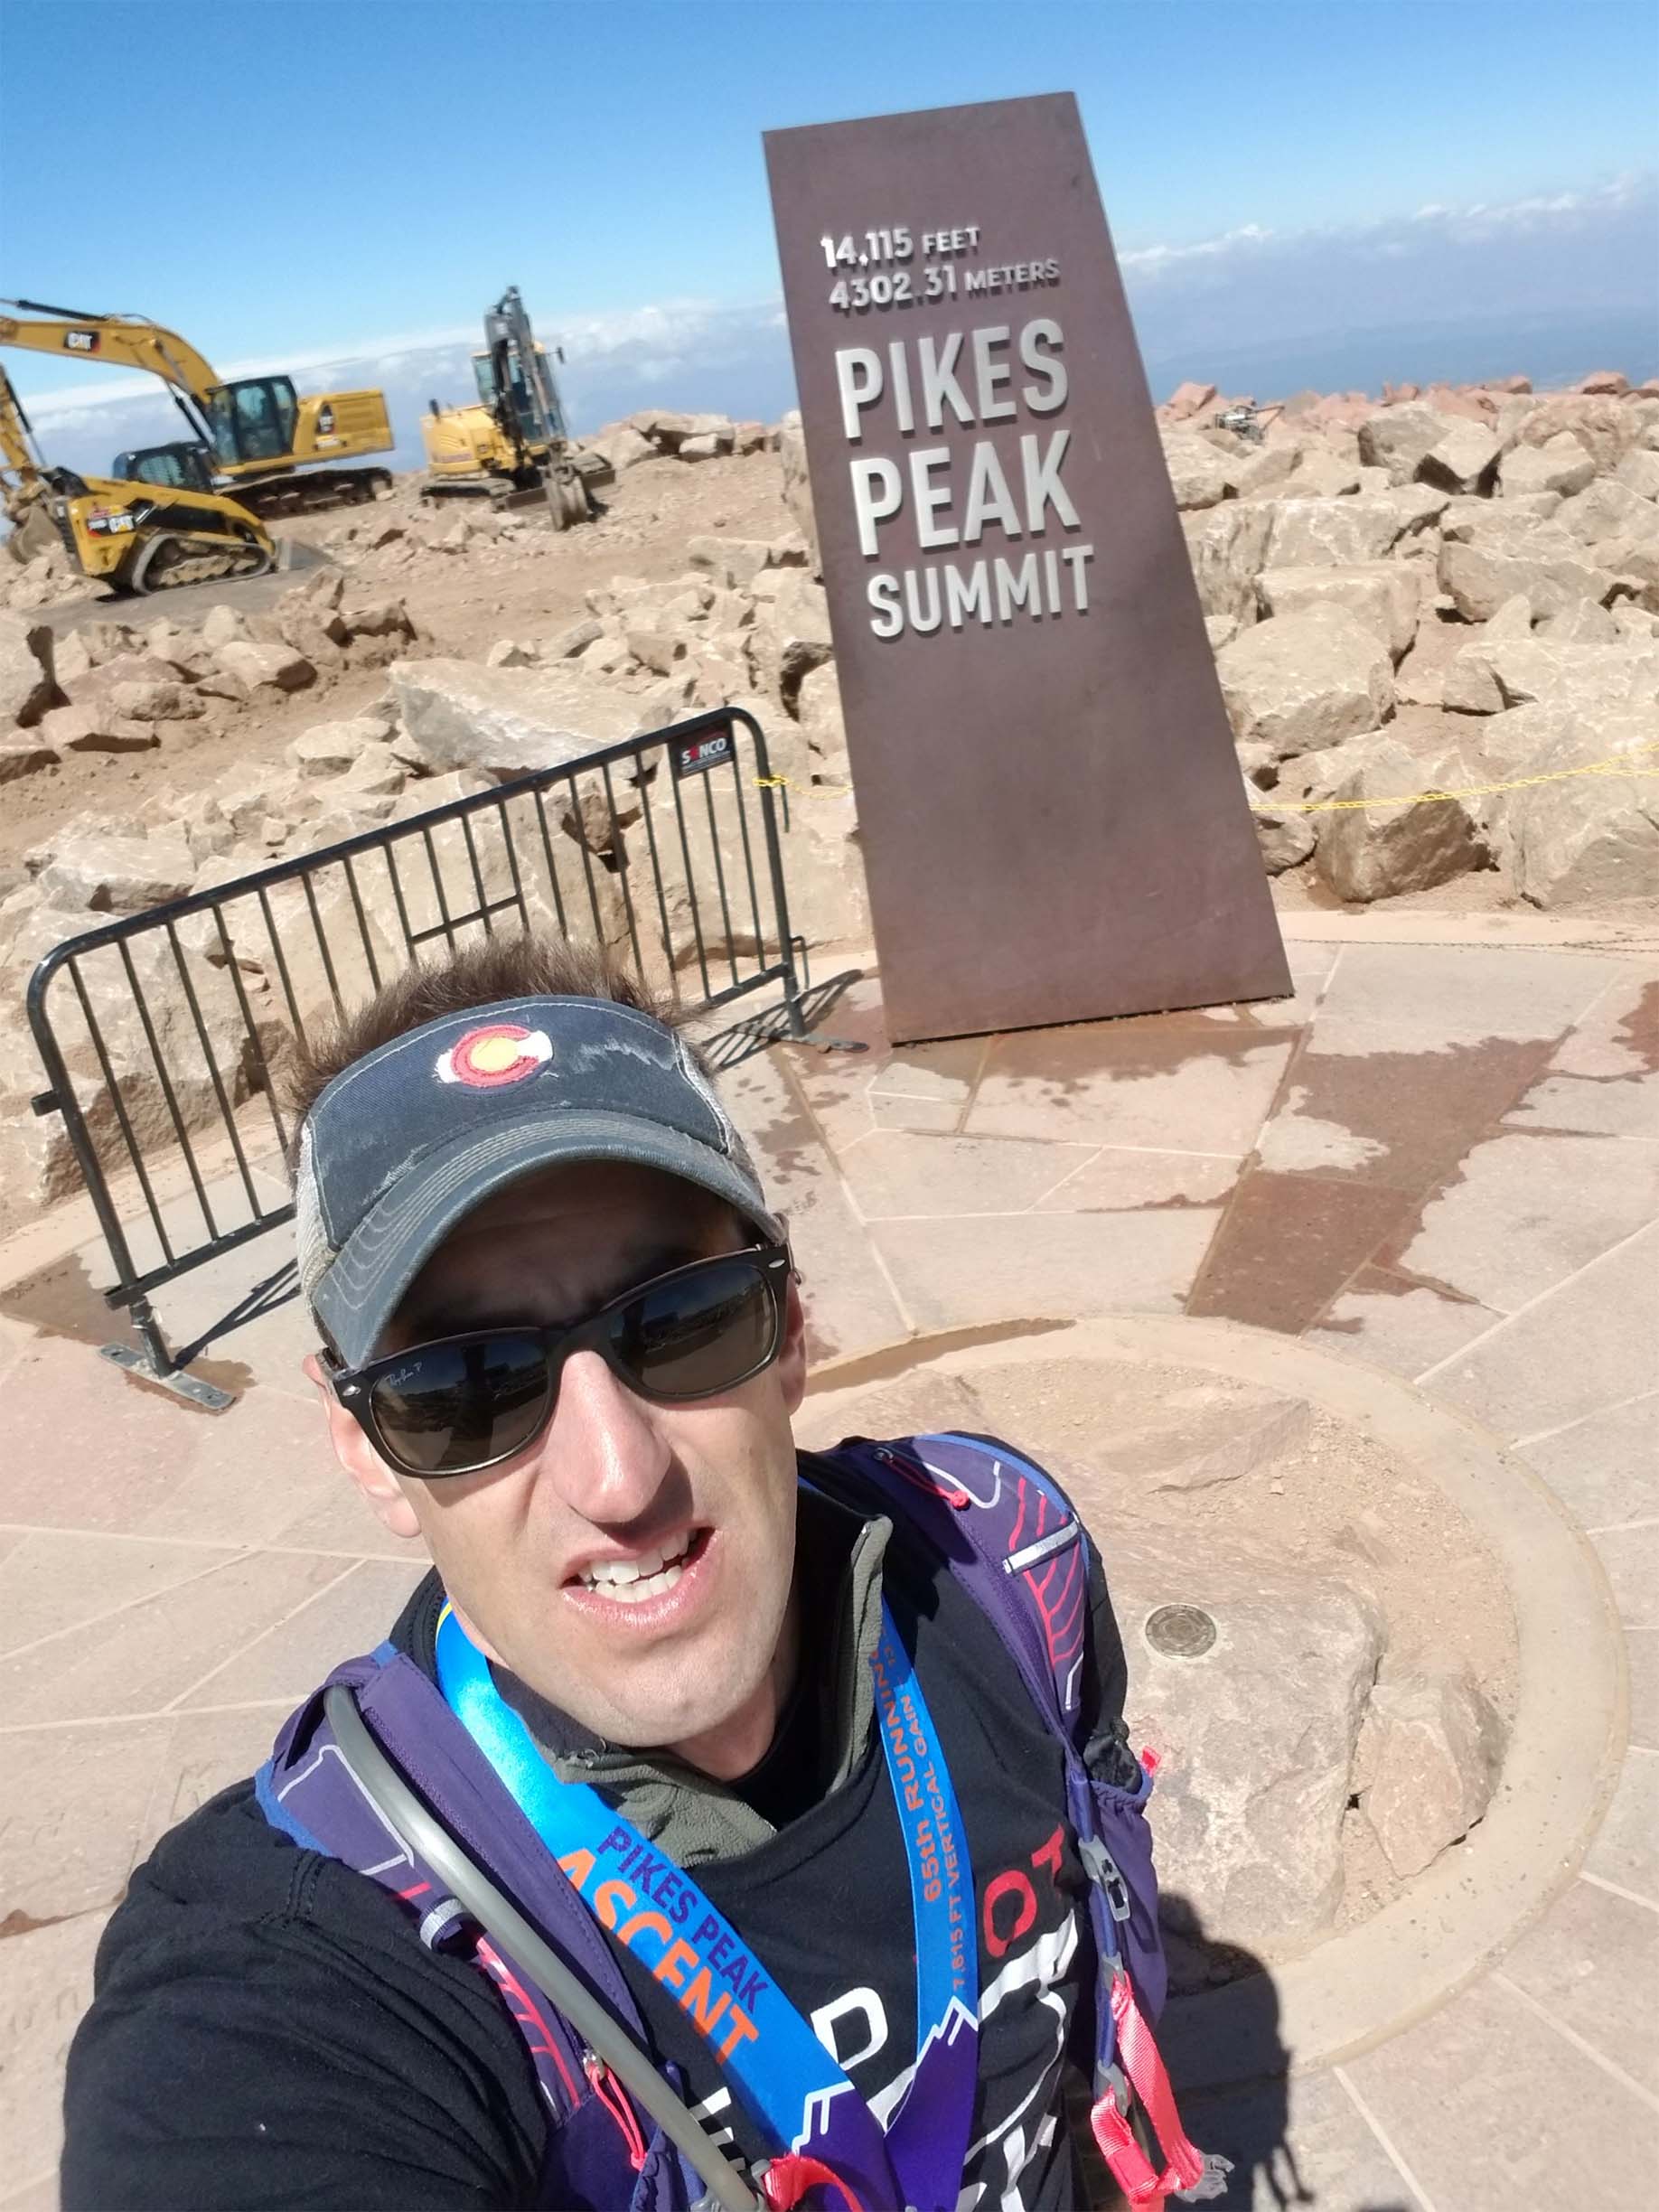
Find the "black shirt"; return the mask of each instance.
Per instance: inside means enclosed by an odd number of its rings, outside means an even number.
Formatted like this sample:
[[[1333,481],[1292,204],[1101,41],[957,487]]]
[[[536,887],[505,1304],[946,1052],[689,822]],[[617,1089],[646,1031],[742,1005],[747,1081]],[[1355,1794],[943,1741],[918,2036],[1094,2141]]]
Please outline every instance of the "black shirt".
[[[530,2062],[496,1989],[475,1966],[420,1946],[412,1917],[374,1883],[268,1828],[245,1783],[224,1792],[162,1840],[107,1929],[98,1957],[96,2001],[72,2047],[66,2089],[65,2212],[174,2207],[471,2207],[533,2204],[547,2123]],[[1082,1874],[1065,1823],[1063,1758],[995,1632],[971,1598],[896,1532],[884,1563],[884,1592],[916,1667],[951,1767],[972,1856],[979,1926],[982,2041],[966,2202],[1055,2212],[1079,2202],[1060,2108],[1059,2072],[1091,1967]],[[914,1963],[907,1869],[882,1753],[875,1736],[841,1786],[801,1804],[800,1774],[821,1770],[823,1705],[807,1691],[796,1698],[769,1756],[738,1788],[779,1830],[755,1851],[698,1867],[698,1879],[831,2048],[880,2118],[895,2104],[914,2057]],[[617,1954],[661,2055],[683,2067],[689,2098],[739,2160],[760,2154],[758,2142],[694,2030],[647,1970]],[[1095,1570],[1096,1691],[1108,1723],[1121,1708],[1122,1655]],[[392,1637],[430,1673],[440,1591],[433,1576],[415,1593]]]

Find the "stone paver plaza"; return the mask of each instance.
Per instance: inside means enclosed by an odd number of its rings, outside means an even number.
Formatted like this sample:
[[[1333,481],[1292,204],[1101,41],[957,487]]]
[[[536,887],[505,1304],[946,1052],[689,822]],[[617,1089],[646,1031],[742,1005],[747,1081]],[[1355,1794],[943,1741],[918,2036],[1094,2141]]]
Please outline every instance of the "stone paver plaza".
[[[1498,2212],[1584,2195],[1608,2212],[1647,2207],[1659,2164],[1659,945],[1538,921],[1467,930],[1435,919],[1293,915],[1294,1001],[891,1050],[874,978],[854,986],[823,1026],[871,1046],[856,1056],[789,1048],[741,1062],[724,1089],[793,1229],[820,1359],[839,1361],[919,1333],[1120,1313],[1223,1317],[1374,1364],[1481,1425],[1550,1485],[1601,1561],[1624,1626],[1630,1685],[1629,1744],[1598,1831],[1544,1916],[1448,2004],[1343,2062],[1278,2085],[1195,2099],[1195,2132],[1241,2160],[1228,2203],[1360,2212]],[[242,1392],[218,1419],[129,1382],[87,1348],[112,1332],[89,1287],[108,1275],[84,1210],[65,1207],[0,1253],[0,1799],[4,1800],[0,2207],[53,2205],[61,2057],[87,1996],[98,1934],[133,1863],[172,1820],[262,1758],[276,1723],[338,1656],[375,1641],[419,1570],[348,1492],[297,1364],[310,1340],[297,1307],[284,1304],[214,1345],[208,1367]],[[184,1279],[160,1301],[174,1341],[189,1340],[279,1258],[275,1237]]]

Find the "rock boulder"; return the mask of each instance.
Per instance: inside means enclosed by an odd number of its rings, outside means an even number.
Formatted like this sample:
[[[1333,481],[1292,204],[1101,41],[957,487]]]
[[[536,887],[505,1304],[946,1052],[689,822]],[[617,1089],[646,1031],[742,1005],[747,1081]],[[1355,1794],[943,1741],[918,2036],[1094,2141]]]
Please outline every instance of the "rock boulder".
[[[771,564],[771,544],[768,540],[731,538],[717,534],[695,537],[687,541],[687,557],[692,568],[707,572],[727,588],[745,585]]]
[[[1336,745],[1380,725],[1392,709],[1393,691],[1389,650],[1374,632],[1342,605],[1313,605],[1247,630],[1217,654],[1217,670],[1236,739],[1267,745],[1279,759]]]
[[[1379,1681],[1373,1690],[1355,1755],[1361,1808],[1395,1875],[1407,1879],[1425,1870],[1445,1848],[1467,1835],[1485,1814],[1491,1799],[1502,1756],[1502,1729],[1496,1715],[1474,1686],[1460,1675],[1444,1674]]]
[[[1164,1753],[1164,1772],[1150,1807],[1165,1898],[1203,1899],[1207,1936],[1279,1954],[1316,1940],[1333,1925],[1343,1892],[1342,1830],[1358,1731],[1384,1640],[1379,1618],[1365,1599],[1330,1576],[1262,1557],[1227,1556],[1181,1534],[1138,1530],[1113,1537],[1112,1593],[1129,1651],[1131,1734]],[[1148,1617],[1167,1604],[1200,1607],[1220,1631],[1210,1652],[1193,1659],[1165,1654],[1144,1634]]]
[[[760,610],[749,640],[749,655],[758,688],[767,697],[775,697],[784,708],[792,710],[801,680],[813,670],[830,661],[833,651],[825,589],[801,569],[783,573],[776,594]]]
[[[1478,644],[1466,648],[1462,659],[1477,659],[1489,670],[1500,693],[1499,708],[1511,708],[1540,702],[1558,705],[1587,721],[1607,711],[1646,710],[1659,718],[1659,645],[1652,642],[1579,642],[1552,634],[1494,636],[1489,631]]]
[[[400,760],[432,773],[464,767],[501,779],[567,762],[631,736],[641,726],[638,705],[609,686],[589,681],[574,668],[555,672],[513,669],[487,669],[458,660],[436,659],[392,663],[389,675],[403,728],[395,748]]]
[[[40,733],[20,731],[0,736],[0,786],[57,766],[61,756],[54,745],[43,740]]]
[[[316,680],[316,667],[303,654],[285,644],[248,642],[235,640],[215,649],[218,666],[250,696],[263,689],[276,693],[291,693],[310,686]]]
[[[1379,561],[1348,566],[1269,568],[1258,580],[1258,598],[1263,614],[1277,617],[1326,604],[1344,607],[1383,641],[1396,664],[1411,647],[1416,633],[1422,586],[1419,572],[1397,561]]]
[[[804,436],[798,409],[790,411],[781,420],[778,440],[778,451],[783,483],[783,498],[796,528],[809,549],[810,566],[814,574],[821,574],[821,561],[807,462]]]
[[[1267,563],[1269,543],[1279,509],[1267,501],[1230,501],[1210,509],[1183,514],[1181,522],[1203,612],[1206,617],[1231,618],[1243,626],[1254,623],[1257,612],[1256,578]]]
[[[53,635],[48,624],[29,623],[17,614],[0,613],[0,727],[12,723],[27,727],[38,722],[58,698],[53,659]]]
[[[1553,518],[1554,522],[1585,546],[1595,549],[1602,566],[1617,566],[1601,549],[1628,544],[1659,545],[1659,506],[1615,478],[1598,478],[1580,492],[1564,501]]]
[[[124,717],[112,698],[89,694],[84,700],[52,709],[42,717],[38,733],[45,742],[68,753],[130,752],[153,749],[161,742],[154,725]]]
[[[379,721],[364,718],[317,725],[292,741],[287,749],[288,757],[302,777],[322,779],[343,774],[366,755],[386,753],[385,731]]]
[[[196,866],[182,831],[171,830],[151,838],[108,835],[71,839],[61,843],[39,879],[42,896],[56,905],[99,912],[136,913],[185,895],[192,887]]]
[[[1376,492],[1336,499],[1287,498],[1273,507],[1269,564],[1273,567],[1348,566],[1379,560],[1388,554],[1411,525],[1416,507],[1405,506],[1388,493]]]
[[[1103,1470],[1150,1491],[1200,1492],[1251,1476],[1298,1448],[1309,1436],[1310,1411],[1306,1401],[1267,1391],[1238,1391],[1203,1402],[1199,1392],[1188,1392],[1180,1406],[1171,1406],[1139,1427],[1119,1429],[1097,1455]]]
[[[1200,414],[1213,404],[1216,398],[1216,386],[1189,380],[1182,382],[1164,403],[1163,411],[1171,421],[1184,421]]]
[[[1210,507],[1231,496],[1235,489],[1233,466],[1220,451],[1203,436],[1181,430],[1166,430],[1162,435],[1162,447],[1178,509],[1190,511]]]
[[[1501,503],[1492,507],[1488,520],[1461,535],[1447,535],[1439,557],[1439,583],[1465,621],[1484,623],[1517,593],[1525,595],[1536,620],[1552,614],[1578,597],[1605,601],[1614,587],[1614,577],[1595,564],[1582,544],[1553,522],[1505,513]]]
[[[1541,445],[1520,443],[1503,455],[1498,466],[1498,485],[1504,497],[1549,492],[1569,496],[1584,489],[1595,477],[1596,463],[1579,439],[1564,429]]]
[[[656,456],[657,447],[632,424],[623,423],[604,430],[586,442],[585,450],[598,456],[605,466],[615,474]]]
[[[1587,725],[1563,715],[1555,725],[1562,732],[1553,744],[1529,749],[1523,773],[1546,773],[1632,751],[1632,774],[1596,773],[1532,786],[1504,794],[1500,820],[1517,888],[1527,902],[1545,909],[1612,901],[1659,899],[1659,781],[1651,774],[1652,755],[1634,752],[1654,737],[1654,717],[1650,712],[1607,716]],[[1506,725],[1549,714],[1549,709],[1527,708],[1498,718]]]
[[[1420,461],[1416,473],[1421,481],[1455,493],[1489,491],[1495,478],[1502,443],[1488,427],[1467,419],[1452,424],[1439,442]]]
[[[1407,484],[1416,474],[1420,464],[1441,442],[1450,427],[1448,417],[1430,407],[1418,402],[1381,408],[1369,416],[1358,425],[1359,459],[1364,464],[1385,468],[1392,484]]]
[[[1614,481],[1620,486],[1650,501],[1659,501],[1659,450],[1639,448],[1627,453],[1614,473]]]
[[[1398,801],[1350,808],[1315,816],[1317,840],[1314,869],[1340,898],[1360,904],[1432,887],[1491,863],[1492,850],[1484,831],[1479,800],[1415,798],[1414,794],[1459,789],[1476,779],[1456,746],[1430,754],[1411,750],[1386,731],[1351,750],[1361,755],[1349,773],[1327,789],[1330,800]]]

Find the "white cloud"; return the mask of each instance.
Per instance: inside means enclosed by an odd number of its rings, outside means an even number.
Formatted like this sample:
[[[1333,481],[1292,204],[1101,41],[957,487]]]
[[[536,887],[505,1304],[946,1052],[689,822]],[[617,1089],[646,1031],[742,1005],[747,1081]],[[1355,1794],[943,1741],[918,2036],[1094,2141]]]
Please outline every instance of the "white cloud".
[[[1270,230],[1254,224],[1246,224],[1212,239],[1186,244],[1160,244],[1125,252],[1119,257],[1123,268],[1151,273],[1186,262],[1214,258],[1264,243],[1275,235]]]
[[[1654,197],[1659,181],[1647,173],[1631,172],[1592,190],[1532,195],[1502,203],[1476,202],[1461,206],[1428,202],[1409,217],[1389,217],[1342,226],[1315,226],[1278,233],[1251,222],[1203,240],[1183,244],[1158,244],[1124,252],[1120,258],[1124,269],[1149,278],[1202,263],[1261,253],[1265,249],[1289,255],[1315,243],[1345,241],[1384,250],[1405,225],[1436,231],[1454,241],[1474,240],[1503,231],[1524,232],[1560,220],[1590,220],[1624,211]]]

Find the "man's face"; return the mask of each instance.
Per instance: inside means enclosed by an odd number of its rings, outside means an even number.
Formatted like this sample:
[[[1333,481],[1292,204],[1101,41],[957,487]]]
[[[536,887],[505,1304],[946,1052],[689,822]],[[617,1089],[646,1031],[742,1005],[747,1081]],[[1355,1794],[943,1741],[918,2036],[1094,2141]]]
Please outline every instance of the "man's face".
[[[423,1536],[455,1607],[479,1644],[537,1692],[608,1741],[633,1747],[680,1745],[722,1725],[761,1695],[779,1651],[792,1579],[796,1471],[790,1420],[804,1390],[803,1326],[792,1287],[785,1346],[775,1364],[727,1394],[681,1405],[658,1405],[633,1394],[593,1351],[580,1350],[563,1365],[552,1422],[520,1457],[496,1468],[427,1484],[393,1472],[326,1391],[334,1448],[383,1521],[398,1533]],[[678,1178],[618,1163],[553,1168],[496,1195],[464,1220],[416,1278],[379,1353],[494,1325],[574,1323],[629,1288],[680,1264],[737,1247],[746,1240],[727,1207]],[[602,1568],[684,1558],[679,1578],[664,1573],[643,1602],[607,1595]]]

